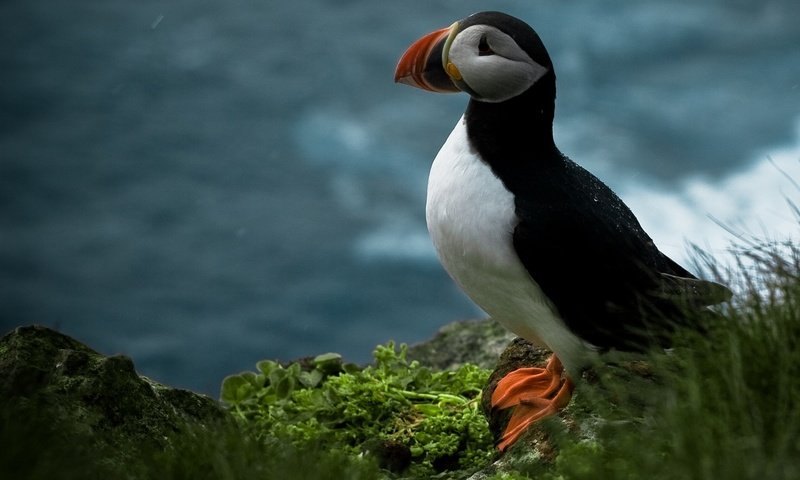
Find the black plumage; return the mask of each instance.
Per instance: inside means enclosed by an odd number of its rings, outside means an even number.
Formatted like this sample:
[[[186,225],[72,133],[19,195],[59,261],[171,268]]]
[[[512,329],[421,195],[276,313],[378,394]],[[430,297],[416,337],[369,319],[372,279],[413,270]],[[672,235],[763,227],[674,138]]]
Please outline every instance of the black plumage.
[[[538,35],[524,22],[496,12],[485,12],[467,18],[460,28],[473,24],[489,24],[510,35],[533,60],[550,70],[523,94],[498,104],[471,99],[465,115],[469,143],[514,196],[515,212],[519,221],[513,233],[514,248],[528,272],[554,306],[568,328],[580,338],[600,348],[640,349],[655,343],[663,345],[674,327],[702,317],[691,313],[729,298],[730,293],[724,286],[698,279],[658,250],[631,211],[613,191],[596,177],[561,153],[554,143],[552,131],[556,91],[553,65]]]

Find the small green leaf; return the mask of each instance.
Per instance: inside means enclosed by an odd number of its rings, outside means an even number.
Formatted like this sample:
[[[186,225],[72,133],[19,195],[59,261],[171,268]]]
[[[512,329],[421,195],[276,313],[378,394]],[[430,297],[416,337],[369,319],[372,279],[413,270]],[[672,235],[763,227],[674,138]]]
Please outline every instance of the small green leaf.
[[[340,354],[336,353],[328,352],[330,353],[321,354],[315,357],[314,360],[315,364],[317,364],[332,361],[339,361],[343,358]]]
[[[224,379],[222,384],[220,396],[221,400],[230,404],[236,405],[251,397],[254,392],[254,389],[250,381],[242,374],[228,376]]]
[[[280,367],[272,370],[268,376],[270,386],[275,386],[283,380],[287,375],[287,371]]]
[[[316,369],[327,375],[331,375],[336,374],[342,371],[342,355],[335,353],[325,353],[314,358]]]
[[[279,399],[284,399],[288,398],[293,391],[295,387],[296,383],[295,378],[288,375],[284,375],[278,382],[274,384],[275,392]]]
[[[259,388],[263,386],[263,377],[261,377],[262,381],[260,384],[259,379],[259,375],[253,372],[243,372],[238,375],[250,384],[255,387]]]
[[[298,379],[302,385],[308,388],[313,388],[317,387],[324,377],[323,373],[316,369],[309,372],[301,372]]]
[[[299,376],[302,371],[301,366],[297,363],[293,363],[286,368],[287,376],[288,376],[295,379],[299,378]]]
[[[442,409],[438,405],[432,404],[415,404],[414,407],[417,410],[427,416],[433,416],[441,414]]]
[[[267,376],[270,372],[276,368],[280,368],[280,366],[277,362],[270,360],[261,360],[256,365],[257,369]]]

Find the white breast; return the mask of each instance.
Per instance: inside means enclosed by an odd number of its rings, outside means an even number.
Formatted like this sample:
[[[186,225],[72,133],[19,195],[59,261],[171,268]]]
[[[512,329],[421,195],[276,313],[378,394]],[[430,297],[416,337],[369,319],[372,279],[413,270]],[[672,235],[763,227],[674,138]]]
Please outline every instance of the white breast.
[[[493,318],[518,335],[530,341],[547,346],[558,354],[569,371],[579,367],[587,353],[587,346],[568,330],[538,286],[532,279],[514,251],[512,237],[517,221],[513,196],[471,147],[467,139],[465,123],[463,117],[456,126],[434,160],[429,177],[426,213],[428,228],[439,257],[444,267],[470,298]]]

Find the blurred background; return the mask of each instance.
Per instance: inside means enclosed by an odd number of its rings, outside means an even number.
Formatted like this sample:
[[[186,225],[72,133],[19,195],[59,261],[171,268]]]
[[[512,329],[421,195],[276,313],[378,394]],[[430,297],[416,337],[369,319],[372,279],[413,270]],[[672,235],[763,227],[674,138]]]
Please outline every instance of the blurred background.
[[[465,108],[466,95],[436,95],[392,83],[398,57],[416,38],[488,6],[484,1],[415,2],[230,0],[102,1],[12,0],[0,3],[0,330],[4,333],[18,325],[36,323],[54,327],[107,354],[130,354],[141,373],[163,382],[216,395],[223,376],[250,368],[261,358],[289,359],[331,351],[343,353],[350,361],[367,362],[374,345],[390,340],[412,343],[427,339],[446,322],[482,315],[451,283],[437,262],[424,223],[425,188],[430,162]],[[800,167],[800,1],[705,1],[491,1],[491,7],[523,18],[538,31],[552,56],[559,79],[555,137],[562,151],[612,186],[632,208],[663,251],[687,263],[689,241],[721,257],[734,236],[723,228],[775,237],[796,237],[796,222],[785,201],[797,196]]]

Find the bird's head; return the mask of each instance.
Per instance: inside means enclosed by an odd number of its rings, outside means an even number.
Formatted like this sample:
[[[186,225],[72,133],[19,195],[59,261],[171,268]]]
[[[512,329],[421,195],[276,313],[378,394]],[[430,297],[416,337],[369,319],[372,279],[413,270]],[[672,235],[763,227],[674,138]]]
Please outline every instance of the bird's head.
[[[554,85],[555,79],[551,60],[537,33],[524,22],[514,17],[498,12],[480,12],[454,23],[450,27],[435,31],[421,38],[411,45],[400,59],[395,72],[395,81],[434,92],[453,92],[464,91],[477,101],[492,103],[504,102],[525,92],[545,78],[550,78]]]

